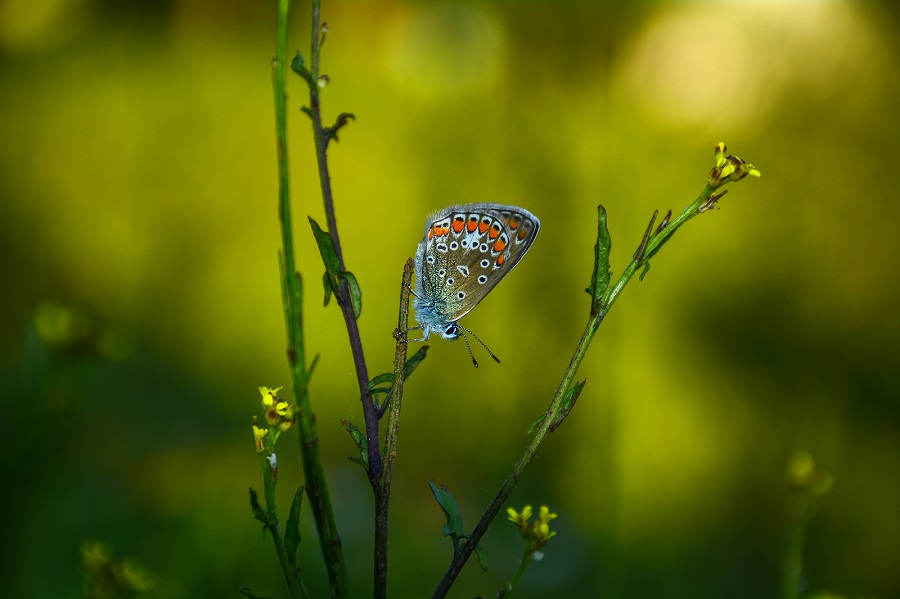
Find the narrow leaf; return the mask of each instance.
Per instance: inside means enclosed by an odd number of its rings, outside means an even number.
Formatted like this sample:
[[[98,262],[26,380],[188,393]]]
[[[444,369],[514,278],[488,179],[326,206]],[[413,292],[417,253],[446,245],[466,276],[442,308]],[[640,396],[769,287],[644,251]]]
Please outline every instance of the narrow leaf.
[[[314,236],[324,264],[329,274],[333,277],[337,277],[340,273],[340,263],[332,242],[330,235],[319,226],[314,219],[308,217]]]
[[[536,418],[526,432],[528,434],[533,434],[540,426],[543,422],[546,417],[546,413],[543,413]]]
[[[372,391],[378,386],[387,383],[393,383],[394,377],[393,373],[384,373],[375,377],[370,381],[368,385],[367,390]]]
[[[435,485],[433,481],[428,481],[433,493],[447,520],[447,522],[444,527],[444,535],[453,537],[455,545],[459,538],[465,537],[462,521],[462,516],[454,496],[443,485],[439,488]]]
[[[588,291],[592,298],[592,312],[599,310],[602,298],[608,287],[611,274],[609,267],[609,258],[611,247],[611,238],[607,226],[607,214],[604,206],[598,205],[598,229],[597,240],[594,247],[595,258],[590,287]]]
[[[419,350],[414,353],[407,361],[405,365],[405,378],[408,378],[418,365],[425,359],[428,348],[428,346],[422,346]]]
[[[368,473],[369,468],[368,457],[368,442],[366,436],[357,427],[347,420],[341,420],[341,423],[350,435],[357,446],[360,454],[360,458],[350,457],[351,461],[358,463],[365,468]]]
[[[581,393],[586,383],[586,379],[576,383],[566,391],[566,393],[561,403],[562,409],[567,412],[571,411],[571,410]]]
[[[284,543],[290,559],[294,568],[299,570],[299,548],[301,540],[300,527],[300,516],[304,487],[300,484],[295,493],[291,505],[288,519],[284,536]]]
[[[323,278],[324,300],[323,305],[327,306],[333,293],[333,289],[330,276],[327,270],[323,274]]]
[[[252,512],[255,519],[261,522],[268,527],[269,521],[267,514],[260,505],[256,491],[252,487],[249,489],[250,497],[250,503]]]
[[[480,544],[475,546],[475,553],[478,560],[480,566],[483,572],[487,572],[488,566],[486,555]]]
[[[585,385],[586,379],[576,383],[567,390],[561,402],[559,411],[554,421],[549,428],[550,432],[555,431],[569,414],[573,408]]]
[[[650,268],[650,264],[649,259],[645,264],[644,268],[639,276],[639,281],[643,281],[644,278],[648,272]]]
[[[362,307],[361,290],[355,277],[350,271],[344,271],[339,274],[339,279],[343,280],[347,283],[350,294],[351,303],[355,319],[359,318],[361,313]]]

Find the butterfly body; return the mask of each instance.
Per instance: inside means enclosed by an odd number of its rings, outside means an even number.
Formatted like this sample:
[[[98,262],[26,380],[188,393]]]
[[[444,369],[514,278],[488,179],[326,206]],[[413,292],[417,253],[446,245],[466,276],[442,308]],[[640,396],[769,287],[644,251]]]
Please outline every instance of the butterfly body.
[[[458,321],[478,304],[521,259],[533,243],[540,227],[540,219],[521,207],[491,203],[475,203],[448,207],[430,216],[427,221],[423,241],[418,245],[415,262],[416,279],[414,307],[417,320],[426,340],[433,331],[446,339],[455,340],[460,336]]]

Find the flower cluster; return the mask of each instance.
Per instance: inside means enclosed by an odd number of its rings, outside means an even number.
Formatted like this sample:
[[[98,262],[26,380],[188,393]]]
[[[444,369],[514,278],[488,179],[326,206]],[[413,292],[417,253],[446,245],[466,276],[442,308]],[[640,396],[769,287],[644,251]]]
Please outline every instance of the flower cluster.
[[[709,186],[713,188],[717,188],[730,181],[738,181],[749,175],[757,177],[761,176],[760,171],[752,164],[738,157],[726,153],[727,149],[724,142],[720,142],[716,147],[715,154],[715,165],[710,173],[708,181]]]
[[[276,429],[270,444],[274,445],[274,441],[280,433],[289,429],[296,421],[296,406],[285,401],[276,395],[282,388],[271,389],[266,387],[258,387],[262,397],[262,403],[267,424]],[[259,427],[254,416],[253,431],[257,454],[267,451],[266,440],[269,429]]]
[[[526,546],[526,553],[533,555],[542,549],[550,538],[556,535],[555,531],[550,530],[550,521],[557,518],[557,514],[551,512],[547,506],[541,506],[538,517],[532,522],[530,521],[533,514],[531,505],[525,505],[522,511],[518,512],[512,508],[507,508],[508,519],[516,524],[520,535],[524,539]]]

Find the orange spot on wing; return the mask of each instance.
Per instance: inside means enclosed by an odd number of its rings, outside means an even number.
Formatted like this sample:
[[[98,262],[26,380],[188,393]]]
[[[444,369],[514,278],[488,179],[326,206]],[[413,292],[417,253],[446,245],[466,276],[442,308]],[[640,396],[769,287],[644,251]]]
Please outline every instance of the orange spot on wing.
[[[464,220],[462,216],[457,216],[454,220],[452,226],[455,233],[459,233],[463,230],[464,226]]]
[[[440,226],[436,224],[433,228],[434,237],[435,236],[439,237],[442,235],[442,231]]]
[[[491,228],[491,230],[489,234],[489,239],[494,239],[498,237],[501,231],[501,227],[498,223],[494,223]]]
[[[528,230],[524,228],[523,228],[518,231],[517,235],[518,239],[523,240],[528,236]]]
[[[506,222],[511,230],[516,230],[520,225],[520,224],[519,220],[513,217]]]
[[[505,261],[505,255],[501,255],[497,258],[496,263],[497,266],[502,266],[502,265]]]
[[[507,246],[507,242],[503,239],[499,239],[494,243],[493,247],[493,251],[496,252],[502,252],[505,247]]]
[[[470,217],[467,223],[467,231],[470,233],[474,232],[478,225],[477,217]]]
[[[479,233],[483,233],[482,234],[486,232],[489,226],[489,222],[481,221],[479,224]]]
[[[434,239],[433,238],[434,234],[434,230],[433,229],[429,229],[428,234],[428,240]]]

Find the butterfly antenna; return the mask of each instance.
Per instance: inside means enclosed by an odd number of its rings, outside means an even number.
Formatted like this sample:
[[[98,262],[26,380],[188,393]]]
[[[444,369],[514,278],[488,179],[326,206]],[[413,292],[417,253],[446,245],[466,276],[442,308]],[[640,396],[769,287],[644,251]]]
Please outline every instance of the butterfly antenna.
[[[499,359],[486,345],[483,341],[479,338],[470,330],[462,326],[457,323],[458,328],[464,331],[470,335],[477,340],[497,363],[501,363]],[[462,335],[466,341],[467,347],[469,345],[465,335]],[[477,368],[478,365],[473,356],[473,361]],[[471,349],[469,349],[470,356],[472,354]]]
[[[462,332],[462,336],[464,340],[467,347],[468,352],[470,355],[471,360],[472,359],[473,364],[476,368],[479,366],[474,356],[469,343],[467,337],[464,332],[463,334]]]

